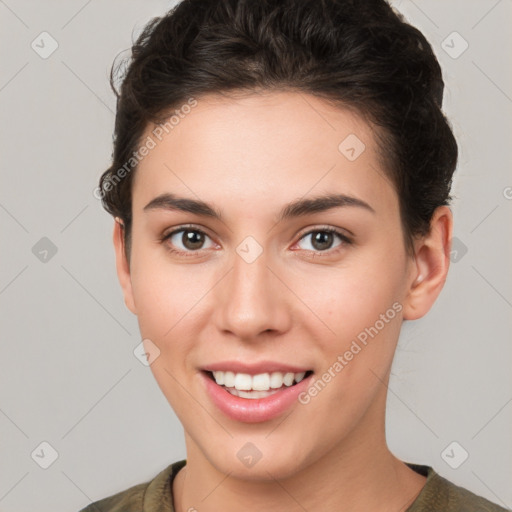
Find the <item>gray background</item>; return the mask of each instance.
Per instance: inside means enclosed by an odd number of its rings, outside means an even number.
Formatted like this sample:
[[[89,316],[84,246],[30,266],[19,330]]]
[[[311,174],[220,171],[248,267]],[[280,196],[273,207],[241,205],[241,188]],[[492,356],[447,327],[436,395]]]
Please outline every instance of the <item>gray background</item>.
[[[185,457],[182,428],[147,368],[132,353],[140,341],[136,318],[125,308],[115,272],[111,235],[112,221],[92,194],[101,173],[109,164],[115,103],[106,78],[115,55],[131,46],[131,40],[151,17],[164,13],[173,3],[161,0],[141,1],[42,1],[0,0],[0,38],[1,174],[0,205],[1,243],[0,300],[2,329],[0,371],[0,512],[77,510],[95,500],[151,478],[168,464]],[[460,159],[454,187],[455,250],[448,281],[433,310],[423,319],[404,325],[389,390],[387,427],[390,449],[403,460],[431,465],[443,476],[502,505],[512,507],[512,349],[510,341],[512,296],[510,219],[512,206],[511,145],[512,104],[511,39],[512,1],[438,1],[402,0],[393,3],[431,42],[443,68],[447,86],[445,107],[460,145]],[[31,47],[32,41],[39,52],[49,52],[52,42],[42,31],[47,31],[58,44],[57,50],[45,59]],[[46,470],[39,466],[52,462],[52,448],[59,456]],[[461,465],[465,449],[470,455]]]

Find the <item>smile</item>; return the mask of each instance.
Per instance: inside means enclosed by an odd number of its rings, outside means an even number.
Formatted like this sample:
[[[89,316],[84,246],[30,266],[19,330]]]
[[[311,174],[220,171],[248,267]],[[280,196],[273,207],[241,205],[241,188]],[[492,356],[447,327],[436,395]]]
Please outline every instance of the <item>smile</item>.
[[[211,376],[219,386],[223,386],[232,395],[248,399],[255,399],[264,398],[272,395],[278,392],[282,387],[289,387],[302,381],[308,372],[300,372],[296,373],[290,372],[285,373],[281,372],[274,372],[260,373],[256,375],[251,375],[247,373],[235,373],[231,371],[226,371],[218,370],[210,373]]]
[[[225,415],[234,420],[249,423],[268,421],[281,415],[297,402],[299,394],[309,387],[313,373],[311,370],[295,372],[289,371],[278,371],[251,373],[217,369],[213,371],[203,369],[200,373],[206,393],[213,404]]]

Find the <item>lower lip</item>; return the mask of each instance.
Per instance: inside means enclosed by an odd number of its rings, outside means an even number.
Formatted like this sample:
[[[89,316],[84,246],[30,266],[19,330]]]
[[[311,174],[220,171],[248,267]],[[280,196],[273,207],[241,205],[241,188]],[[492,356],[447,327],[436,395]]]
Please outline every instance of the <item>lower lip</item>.
[[[201,377],[205,386],[206,390],[212,401],[224,414],[234,420],[249,423],[254,423],[268,421],[278,416],[291,407],[293,403],[298,401],[298,395],[307,389],[311,381],[312,374],[295,385],[288,387],[284,387],[279,391],[265,398],[253,399],[247,399],[235,396],[230,393],[223,387],[218,385],[215,381],[210,378],[206,372],[201,371]]]

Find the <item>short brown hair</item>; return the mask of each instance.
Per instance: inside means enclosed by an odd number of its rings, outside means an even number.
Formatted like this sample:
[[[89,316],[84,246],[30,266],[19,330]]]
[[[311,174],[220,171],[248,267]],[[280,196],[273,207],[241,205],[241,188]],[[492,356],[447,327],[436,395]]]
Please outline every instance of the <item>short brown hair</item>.
[[[398,192],[405,245],[411,250],[414,236],[428,233],[434,209],[450,202],[450,190],[458,153],[457,144],[447,120],[441,110],[444,85],[441,69],[430,45],[421,32],[409,24],[383,0],[183,0],[164,16],[150,21],[132,47],[131,60],[112,67],[111,84],[117,96],[117,107],[112,165],[102,175],[100,181],[101,200],[106,210],[123,221],[129,257],[132,210],[132,192],[133,172],[123,173],[124,178],[113,185],[116,173],[129,162],[149,122],[160,122],[170,110],[204,94],[267,90],[291,90],[312,94],[344,107],[354,109],[375,127],[384,169]],[[122,68],[122,83],[119,91],[114,87],[115,75]]]

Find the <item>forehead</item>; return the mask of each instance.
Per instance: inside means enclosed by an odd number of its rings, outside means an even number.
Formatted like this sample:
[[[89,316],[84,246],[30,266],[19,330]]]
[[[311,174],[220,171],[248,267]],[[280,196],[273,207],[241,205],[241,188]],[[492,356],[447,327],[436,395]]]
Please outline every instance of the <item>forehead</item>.
[[[133,209],[138,211],[150,200],[163,192],[171,192],[188,197],[196,197],[220,205],[236,200],[246,206],[261,207],[261,198],[266,198],[266,204],[280,204],[290,199],[323,192],[338,192],[352,195],[373,203],[375,208],[397,211],[397,199],[395,191],[382,170],[372,127],[353,111],[336,107],[317,97],[308,94],[293,92],[267,92],[233,97],[210,95],[197,98],[193,107],[178,109],[174,116],[164,125],[149,125],[141,140],[152,147],[138,165],[133,186]]]

